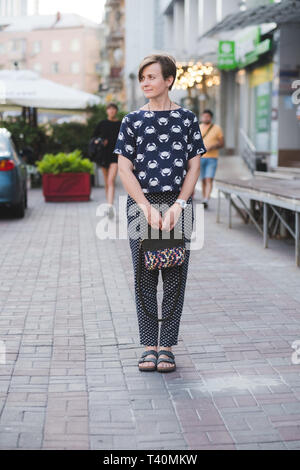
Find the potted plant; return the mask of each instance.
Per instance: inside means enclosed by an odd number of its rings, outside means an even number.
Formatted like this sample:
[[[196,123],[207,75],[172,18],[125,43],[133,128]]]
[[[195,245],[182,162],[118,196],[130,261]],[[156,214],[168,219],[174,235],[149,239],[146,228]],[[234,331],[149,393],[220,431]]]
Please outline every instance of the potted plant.
[[[90,199],[91,187],[91,180],[90,175],[94,173],[94,167],[92,162],[86,158],[82,158],[81,150],[76,150],[68,154],[61,152],[55,155],[51,154],[45,154],[42,160],[36,163],[38,170],[42,175],[42,184],[44,197],[46,202],[53,201],[87,201]]]

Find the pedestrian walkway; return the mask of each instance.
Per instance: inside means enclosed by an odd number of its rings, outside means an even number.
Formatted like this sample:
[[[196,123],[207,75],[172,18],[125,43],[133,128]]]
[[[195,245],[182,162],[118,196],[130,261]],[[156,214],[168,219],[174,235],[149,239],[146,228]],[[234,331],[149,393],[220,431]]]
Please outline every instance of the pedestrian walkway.
[[[271,240],[269,249],[263,249],[260,236],[254,227],[248,226],[233,214],[233,231],[227,228],[225,202],[222,206],[223,221],[216,225],[216,199],[212,198],[209,208],[205,212],[205,248],[191,253],[184,308],[178,343],[173,349],[178,369],[171,374],[143,373],[138,370],[137,363],[143,348],[139,343],[138,328],[134,301],[133,274],[128,240],[99,240],[96,235],[98,202],[104,201],[104,189],[93,188],[92,201],[80,203],[45,203],[40,189],[29,190],[29,210],[24,221],[0,217],[0,338],[6,346],[6,364],[0,364],[0,449],[7,449],[211,449],[300,449],[300,365],[292,362],[293,342],[300,339],[300,270],[294,266],[293,243]],[[125,194],[118,186],[116,196]],[[162,282],[160,278],[159,287],[161,300]]]

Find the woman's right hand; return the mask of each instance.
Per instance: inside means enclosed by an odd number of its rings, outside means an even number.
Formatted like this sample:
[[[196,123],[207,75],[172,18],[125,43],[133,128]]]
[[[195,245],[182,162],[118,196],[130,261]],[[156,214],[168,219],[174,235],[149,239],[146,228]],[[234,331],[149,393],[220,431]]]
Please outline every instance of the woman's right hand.
[[[148,223],[152,228],[157,229],[161,229],[162,227],[162,217],[159,211],[152,206],[151,204],[148,204],[142,208],[146,219]]]

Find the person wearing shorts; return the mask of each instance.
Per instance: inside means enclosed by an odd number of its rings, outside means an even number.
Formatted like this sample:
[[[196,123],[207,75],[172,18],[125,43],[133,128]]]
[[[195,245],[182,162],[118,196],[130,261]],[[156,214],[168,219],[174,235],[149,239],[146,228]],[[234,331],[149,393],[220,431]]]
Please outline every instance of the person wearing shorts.
[[[207,151],[204,157],[201,158],[200,165],[200,175],[202,182],[202,195],[203,197],[202,202],[207,209],[210,197],[217,168],[219,153],[219,149],[224,147],[224,139],[223,132],[220,126],[212,122],[213,118],[213,112],[207,108],[202,114],[202,118],[200,128]]]

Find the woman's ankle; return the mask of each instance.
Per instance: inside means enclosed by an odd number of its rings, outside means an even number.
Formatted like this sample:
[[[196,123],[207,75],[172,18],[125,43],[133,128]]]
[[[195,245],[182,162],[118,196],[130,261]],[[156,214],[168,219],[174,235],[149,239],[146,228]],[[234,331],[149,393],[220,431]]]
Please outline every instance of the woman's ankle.
[[[151,350],[152,349],[157,350],[158,346],[145,346],[146,351],[147,350]]]

